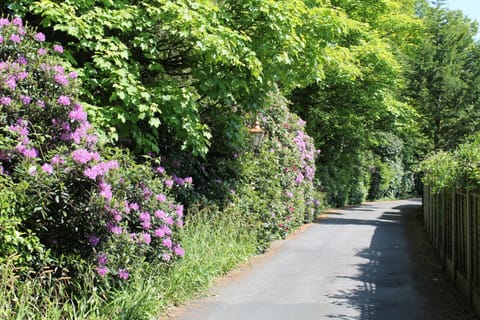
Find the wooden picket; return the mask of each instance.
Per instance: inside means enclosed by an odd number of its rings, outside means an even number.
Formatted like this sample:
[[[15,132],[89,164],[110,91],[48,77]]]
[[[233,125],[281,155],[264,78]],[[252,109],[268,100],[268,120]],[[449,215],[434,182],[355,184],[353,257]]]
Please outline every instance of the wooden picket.
[[[473,305],[478,315],[480,315],[480,192],[462,191],[432,193],[429,186],[425,186],[423,203],[425,228],[433,247],[443,262],[448,273],[457,287]]]

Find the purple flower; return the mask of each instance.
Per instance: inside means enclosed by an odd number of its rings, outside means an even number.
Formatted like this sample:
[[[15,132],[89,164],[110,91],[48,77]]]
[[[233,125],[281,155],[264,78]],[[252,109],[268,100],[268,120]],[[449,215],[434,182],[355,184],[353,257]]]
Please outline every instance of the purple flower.
[[[44,34],[40,32],[39,32],[35,35],[35,39],[40,42],[44,42],[46,39],[45,34]]]
[[[172,247],[172,242],[170,238],[167,238],[162,241],[162,245],[169,249],[173,248]]]
[[[48,174],[52,174],[53,172],[53,168],[50,164],[46,163],[44,164],[43,164],[41,168],[42,168],[42,171]]]
[[[151,242],[151,237],[149,233],[144,232],[144,233],[141,234],[143,242],[146,244],[150,244]]]
[[[25,157],[30,158],[36,158],[38,155],[38,153],[36,149],[34,148],[26,148],[21,152]]]
[[[58,101],[57,99],[58,104],[65,106],[69,106],[71,103],[70,98],[66,96],[62,95],[58,98]]]
[[[78,73],[74,71],[73,71],[69,73],[69,77],[70,79],[74,79],[78,78]]]
[[[80,163],[86,163],[92,160],[92,156],[90,152],[88,150],[84,149],[78,149],[74,151],[71,154],[74,161]]]
[[[102,277],[105,276],[108,272],[109,271],[107,267],[104,266],[100,266],[96,268],[97,273]]]
[[[156,172],[160,174],[162,174],[166,171],[165,170],[162,166],[160,166],[156,168]]]
[[[165,185],[169,188],[171,188],[173,186],[174,182],[173,180],[168,179],[166,180],[165,181]]]
[[[184,207],[183,205],[178,205],[175,207],[175,211],[178,217],[183,217],[183,213]]]
[[[12,24],[20,27],[23,26],[23,22],[21,18],[19,17],[15,17],[12,22]]]
[[[99,182],[100,194],[101,196],[107,200],[111,200],[113,195],[112,194],[111,185],[102,180]]]
[[[60,155],[54,155],[56,156],[52,157],[51,162],[52,165],[63,164],[65,162],[63,158],[60,157]]]
[[[62,74],[56,74],[54,77],[54,81],[59,84],[63,86],[67,86],[69,82],[66,76]]]
[[[166,224],[168,225],[172,225],[173,223],[173,218],[169,216],[170,217],[166,217],[163,219]]]
[[[185,252],[183,248],[182,249],[180,245],[175,245],[173,249],[174,254],[181,257],[184,256]]]
[[[43,48],[39,48],[37,52],[39,56],[42,56],[47,54],[47,49]]]
[[[0,18],[0,28],[4,27],[2,26],[6,26],[10,25],[10,21],[6,18]]]
[[[16,81],[14,77],[10,76],[5,82],[6,85],[12,90],[14,90],[15,89],[17,84],[16,85]]]
[[[54,49],[55,52],[59,53],[63,53],[64,51],[63,47],[60,45],[54,45],[53,49]]]
[[[0,104],[5,105],[6,105],[6,106],[11,104],[12,103],[12,99],[9,97],[4,96],[0,97]]]
[[[89,235],[88,238],[88,240],[91,246],[96,246],[100,242],[100,238],[94,235]]]
[[[289,198],[293,198],[293,196],[294,196],[292,192],[287,191],[286,194],[287,197]]]
[[[129,205],[130,209],[137,211],[139,210],[139,205],[136,203],[132,203]]]
[[[124,280],[128,279],[129,275],[128,271],[125,269],[121,268],[118,270],[118,274],[117,274],[120,279]]]
[[[306,125],[306,121],[302,120],[304,119],[299,119],[298,121],[298,125],[303,127],[304,126]]]
[[[166,200],[166,196],[163,194],[160,194],[156,195],[156,200],[160,202],[165,202]]]
[[[166,216],[165,212],[162,210],[157,210],[155,213],[155,217],[157,217],[159,219],[164,219]]]
[[[150,213],[145,211],[146,212],[141,212],[139,216],[140,221],[145,222],[150,222],[151,220],[151,218]]]
[[[21,42],[21,38],[20,36],[16,34],[12,34],[9,39],[11,39],[9,40],[15,43],[19,43]]]
[[[101,254],[97,255],[97,263],[100,265],[106,265],[108,262],[108,258],[106,254],[104,253],[99,253]]]
[[[157,228],[154,232],[154,236],[157,237],[163,237],[165,236],[165,232],[163,228]]]
[[[28,63],[27,59],[23,56],[19,56],[17,60],[18,63],[22,65],[27,65]]]
[[[112,226],[110,229],[110,230],[113,234],[117,234],[117,235],[122,233],[123,231],[123,229],[119,226]]]
[[[192,184],[193,182],[193,178],[191,177],[185,177],[184,180],[185,183],[188,184]]]

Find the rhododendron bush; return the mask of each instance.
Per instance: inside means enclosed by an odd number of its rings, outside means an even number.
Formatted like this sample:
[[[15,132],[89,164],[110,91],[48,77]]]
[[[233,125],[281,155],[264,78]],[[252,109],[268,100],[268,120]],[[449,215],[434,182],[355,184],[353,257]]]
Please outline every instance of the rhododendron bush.
[[[20,248],[19,261],[26,268],[38,268],[46,265],[56,267],[60,273],[68,268],[71,275],[81,261],[95,265],[99,276],[110,276],[125,280],[139,264],[145,261],[169,262],[184,254],[178,240],[178,231],[183,225],[183,206],[172,201],[170,191],[178,182],[167,175],[156,159],[148,159],[137,165],[125,151],[100,145],[84,109],[77,99],[77,74],[61,61],[63,49],[59,44],[50,47],[45,44],[45,35],[34,31],[25,26],[20,18],[0,18],[0,162],[0,191],[8,189],[20,194],[9,203],[2,203],[0,215],[0,230],[8,230],[9,234],[0,234],[0,240],[23,243],[21,239],[28,236],[32,245],[26,245]],[[12,247],[2,246],[0,250],[0,259],[13,253]],[[182,188],[191,183],[191,179],[182,179]]]

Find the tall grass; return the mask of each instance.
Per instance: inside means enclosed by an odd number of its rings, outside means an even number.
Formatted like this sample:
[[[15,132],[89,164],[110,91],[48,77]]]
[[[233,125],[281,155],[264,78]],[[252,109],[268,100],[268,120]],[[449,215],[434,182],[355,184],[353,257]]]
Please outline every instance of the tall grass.
[[[14,265],[14,257],[0,267],[0,319],[4,320],[49,319],[47,320],[74,319],[111,320],[115,319],[136,320],[154,319],[161,316],[168,306],[184,302],[211,286],[215,278],[231,269],[255,253],[257,245],[255,231],[250,229],[246,220],[240,213],[230,209],[220,212],[214,208],[208,208],[191,213],[187,218],[182,238],[182,244],[186,252],[185,257],[170,267],[153,264],[145,265],[143,269],[133,273],[128,282],[119,287],[100,287],[95,280],[94,270],[85,270],[82,277],[71,282],[67,279],[53,279],[49,270],[45,270],[34,277],[20,280],[16,275]],[[76,292],[72,296],[67,292]]]

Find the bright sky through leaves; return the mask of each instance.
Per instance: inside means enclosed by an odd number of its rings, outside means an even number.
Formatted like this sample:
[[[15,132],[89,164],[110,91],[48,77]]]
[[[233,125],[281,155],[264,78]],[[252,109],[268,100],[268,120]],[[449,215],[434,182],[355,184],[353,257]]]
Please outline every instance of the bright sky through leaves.
[[[457,9],[461,10],[469,17],[476,20],[480,23],[480,1],[478,0],[449,0],[445,2],[450,9]]]

